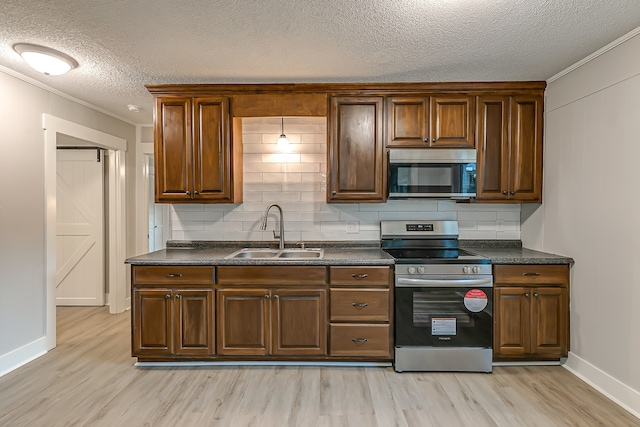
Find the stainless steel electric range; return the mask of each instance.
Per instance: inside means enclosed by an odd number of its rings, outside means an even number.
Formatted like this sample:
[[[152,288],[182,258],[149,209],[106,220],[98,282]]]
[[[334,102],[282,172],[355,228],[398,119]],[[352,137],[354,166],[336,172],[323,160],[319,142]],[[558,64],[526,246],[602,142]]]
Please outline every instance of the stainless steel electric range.
[[[457,221],[381,221],[381,248],[395,258],[395,370],[399,372],[406,371],[443,371],[492,372],[492,339],[493,317],[492,311],[493,283],[490,260],[459,249]]]

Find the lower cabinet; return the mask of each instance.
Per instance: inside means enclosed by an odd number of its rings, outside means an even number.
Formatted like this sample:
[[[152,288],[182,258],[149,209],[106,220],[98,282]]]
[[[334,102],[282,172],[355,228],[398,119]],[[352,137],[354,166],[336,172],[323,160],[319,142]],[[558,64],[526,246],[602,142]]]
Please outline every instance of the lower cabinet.
[[[261,355],[292,356],[326,356],[326,289],[280,289],[276,288],[240,289],[221,288],[217,292],[217,323],[218,335],[217,350],[220,355],[255,356]]]
[[[213,286],[215,269],[211,266],[132,266],[132,355],[140,358],[169,359],[178,357],[188,359],[214,356],[215,347],[214,324],[214,295]]]
[[[134,266],[132,270],[132,354],[141,361],[214,360],[316,360],[390,361],[393,357],[392,296],[393,269],[388,266],[279,266],[272,265],[232,266]]]
[[[567,356],[569,347],[569,265],[494,265],[494,360],[554,360]]]
[[[132,343],[132,355],[142,357],[146,356],[159,357],[183,356],[188,357],[210,356],[214,354],[214,334],[213,330],[214,298],[213,290],[209,289],[133,289],[134,309]]]
[[[371,358],[383,360],[389,360],[393,358],[393,337],[391,323],[392,316],[391,307],[393,307],[390,286],[392,279],[392,271],[390,267],[331,266],[330,271],[330,347],[329,355],[335,357],[350,357]]]

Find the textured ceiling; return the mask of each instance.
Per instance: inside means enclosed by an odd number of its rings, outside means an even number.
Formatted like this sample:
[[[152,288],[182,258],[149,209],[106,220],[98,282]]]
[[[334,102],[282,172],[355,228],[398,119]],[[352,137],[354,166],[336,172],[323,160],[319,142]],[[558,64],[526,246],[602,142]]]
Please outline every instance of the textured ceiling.
[[[124,118],[133,123],[151,124],[152,99],[144,84],[185,83],[395,82],[545,80],[627,33],[640,26],[640,0],[628,0],[288,0],[100,0],[2,0],[0,7],[0,65]],[[44,76],[30,69],[11,48],[17,42],[40,44],[63,51],[76,59],[81,66],[62,76]],[[143,110],[137,114],[128,112],[126,104],[138,104]]]

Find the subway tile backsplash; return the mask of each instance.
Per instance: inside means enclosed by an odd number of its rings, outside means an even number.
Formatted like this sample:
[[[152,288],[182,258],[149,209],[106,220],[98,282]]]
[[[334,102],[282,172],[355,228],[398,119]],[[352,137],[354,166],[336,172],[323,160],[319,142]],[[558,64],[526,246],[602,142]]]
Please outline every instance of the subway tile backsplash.
[[[284,131],[290,142],[288,152],[283,154],[274,150],[280,133],[280,118],[243,118],[243,154],[244,204],[171,204],[171,239],[177,240],[274,241],[272,230],[278,229],[276,210],[272,209],[266,232],[260,229],[261,214],[270,203],[279,203],[284,210],[285,224],[285,239],[289,242],[312,241],[379,240],[379,220],[425,220],[430,219],[459,220],[460,239],[520,239],[520,204],[469,204],[440,200],[393,200],[383,204],[326,204],[326,119],[320,117],[284,118]]]

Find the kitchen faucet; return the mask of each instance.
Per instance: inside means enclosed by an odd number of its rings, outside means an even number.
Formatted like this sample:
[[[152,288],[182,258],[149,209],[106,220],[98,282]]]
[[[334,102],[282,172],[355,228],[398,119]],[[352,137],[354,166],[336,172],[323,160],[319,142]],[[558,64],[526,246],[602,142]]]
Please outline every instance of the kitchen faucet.
[[[276,231],[274,229],[273,232],[274,238],[279,238],[279,249],[284,249],[284,224],[283,211],[281,207],[277,204],[270,204],[266,209],[263,214],[261,226],[261,230],[266,230],[267,224],[268,215],[271,208],[274,207],[279,210],[280,218],[279,217],[280,230],[279,235],[276,235]]]

